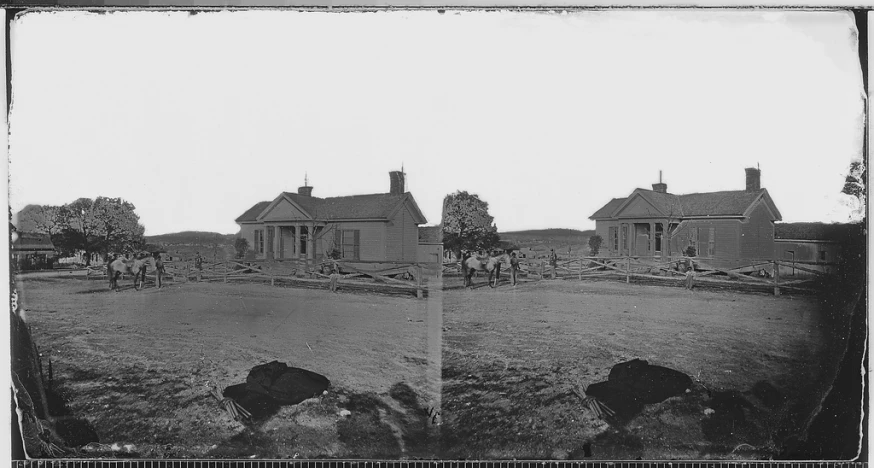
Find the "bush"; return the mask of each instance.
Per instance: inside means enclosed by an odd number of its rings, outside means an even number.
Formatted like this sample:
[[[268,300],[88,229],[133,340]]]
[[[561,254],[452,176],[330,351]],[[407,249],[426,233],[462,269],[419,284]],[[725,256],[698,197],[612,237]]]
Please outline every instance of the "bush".
[[[601,246],[603,242],[603,238],[599,235],[595,235],[590,237],[588,241],[591,256],[597,256],[599,252]]]
[[[684,254],[685,256],[690,257],[694,257],[697,255],[697,251],[695,247],[690,245],[685,249]]]

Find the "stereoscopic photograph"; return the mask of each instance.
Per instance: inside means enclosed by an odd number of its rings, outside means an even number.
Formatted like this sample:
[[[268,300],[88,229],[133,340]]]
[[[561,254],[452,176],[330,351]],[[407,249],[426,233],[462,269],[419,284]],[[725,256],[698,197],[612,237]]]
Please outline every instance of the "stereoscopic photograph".
[[[562,460],[846,460],[866,458],[864,365],[867,334],[867,12],[721,9],[299,9],[294,10],[88,11],[26,9],[9,21],[9,172],[13,458],[203,459]]]

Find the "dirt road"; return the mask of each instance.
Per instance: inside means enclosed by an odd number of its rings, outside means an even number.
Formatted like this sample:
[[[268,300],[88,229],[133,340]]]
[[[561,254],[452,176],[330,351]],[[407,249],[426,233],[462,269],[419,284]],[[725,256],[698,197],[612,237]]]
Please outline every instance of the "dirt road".
[[[18,282],[24,314],[45,357],[51,356],[56,380],[76,414],[86,416],[98,432],[101,443],[126,442],[136,445],[137,454],[148,458],[168,456],[217,457],[225,456],[290,457],[403,456],[428,453],[423,431],[428,405],[439,397],[439,355],[429,377],[429,358],[426,345],[427,302],[413,299],[272,287],[266,285],[186,283],[136,291],[129,288],[117,293],[108,292],[106,282],[33,275]],[[230,419],[207,393],[207,385],[218,383],[225,386],[244,382],[252,366],[276,360],[324,374],[332,383],[330,395],[291,407],[273,408],[259,420],[245,426]],[[407,385],[416,397],[394,399]],[[342,419],[338,414],[341,409],[351,409],[353,417]]]
[[[613,282],[546,281],[468,291],[447,280],[450,290],[444,291],[443,446],[446,456],[470,458],[579,458],[636,459],[767,458],[778,454],[800,429],[832,379],[838,355],[829,348],[834,322],[823,318],[823,306],[817,298],[701,291]],[[585,410],[572,391],[607,379],[611,366],[635,358],[682,371],[696,382],[687,394],[647,407],[627,424],[609,424]]]

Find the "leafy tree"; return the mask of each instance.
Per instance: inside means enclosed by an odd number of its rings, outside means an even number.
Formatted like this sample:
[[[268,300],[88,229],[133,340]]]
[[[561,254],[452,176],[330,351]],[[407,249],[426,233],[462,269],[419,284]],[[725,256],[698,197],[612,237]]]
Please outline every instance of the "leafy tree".
[[[846,177],[842,193],[855,197],[859,202],[859,212],[864,216],[866,212],[865,206],[867,192],[866,188],[867,180],[867,168],[861,160],[851,162],[849,172]]]
[[[97,220],[101,242],[98,247],[100,252],[104,254],[112,252],[132,253],[145,249],[144,226],[139,221],[139,217],[135,212],[135,205],[120,198],[99,197],[94,201],[95,211],[95,216]]]
[[[603,238],[599,235],[595,235],[589,237],[588,243],[591,256],[597,256],[599,252],[601,246],[603,242]]]
[[[57,247],[68,252],[82,250],[86,259],[86,265],[90,265],[90,254],[96,251],[96,246],[99,242],[99,222],[94,214],[94,200],[87,198],[80,198],[60,208],[60,213],[66,227]]]
[[[454,253],[457,259],[461,257],[461,250],[488,250],[494,248],[500,241],[493,218],[488,212],[488,203],[480,199],[477,195],[462,191],[445,196],[444,203],[442,228],[444,248]]]
[[[24,232],[35,232],[47,234],[51,237],[61,233],[66,226],[61,215],[61,207],[50,205],[28,205],[18,213],[18,222],[20,230]]]
[[[134,205],[119,198],[98,197],[97,199],[81,198],[60,208],[60,215],[66,227],[59,238],[58,246],[61,250],[70,251],[80,250],[85,252],[86,264],[90,264],[90,254],[96,252],[106,255],[110,252],[128,253],[140,250],[145,247],[144,228],[139,222],[139,217],[135,212]]]
[[[248,252],[250,248],[249,243],[247,239],[243,237],[235,238],[234,244],[234,248],[236,253],[236,258],[245,258],[246,253]]]

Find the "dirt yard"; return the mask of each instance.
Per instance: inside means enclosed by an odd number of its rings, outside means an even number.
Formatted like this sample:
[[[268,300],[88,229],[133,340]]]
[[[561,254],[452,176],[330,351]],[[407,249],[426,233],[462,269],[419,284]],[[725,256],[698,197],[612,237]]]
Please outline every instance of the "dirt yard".
[[[609,281],[552,280],[469,290],[460,287],[461,278],[444,281],[443,388],[442,455],[452,458],[521,459],[769,459],[790,448],[833,379],[847,330],[841,306],[812,297],[707,291]],[[608,423],[584,409],[573,388],[581,394],[589,384],[606,381],[612,365],[636,358],[684,372],[695,382],[685,394],[646,406],[630,420]]]
[[[117,293],[108,291],[108,282],[37,274],[18,278],[17,286],[26,319],[43,356],[43,367],[51,360],[55,384],[75,416],[86,418],[97,432],[101,446],[92,445],[93,450],[109,450],[117,442],[116,455],[149,458],[182,457],[286,458],[353,457],[379,457],[398,458],[429,456],[435,449],[427,408],[439,397],[439,356],[430,358],[427,353],[427,300],[276,287],[256,284],[176,283],[159,290],[152,285],[141,291],[132,290],[129,280],[121,283],[128,288]],[[208,393],[208,386],[217,383],[226,386],[243,383],[251,367],[274,360],[320,373],[332,381],[327,395],[292,406],[261,407],[255,412],[255,420],[245,425],[233,420]],[[340,417],[342,409],[351,410],[351,416]]]

